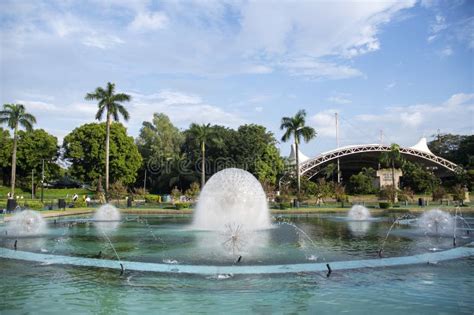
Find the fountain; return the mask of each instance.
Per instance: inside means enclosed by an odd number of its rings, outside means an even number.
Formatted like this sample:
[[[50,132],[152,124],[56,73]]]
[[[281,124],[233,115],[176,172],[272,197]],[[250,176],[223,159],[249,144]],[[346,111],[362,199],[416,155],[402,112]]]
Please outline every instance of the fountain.
[[[454,225],[454,220],[452,216],[448,213],[444,211],[438,209],[434,209],[424,213],[418,220],[418,225],[426,234],[435,235],[448,235],[453,233]]]
[[[98,208],[93,217],[94,222],[95,221],[120,221],[121,219],[121,215],[118,209],[112,205],[108,204],[106,204]]]
[[[106,231],[112,231],[117,229],[120,225],[121,215],[118,209],[112,205],[106,204],[96,210],[93,217],[94,224],[103,234],[105,230]]]
[[[259,181],[251,174],[245,170],[234,168],[229,168],[218,172],[211,177],[204,187],[200,195],[193,222],[192,229],[205,232],[197,235],[197,245],[202,253],[211,252],[218,257],[234,256],[238,254],[245,254],[245,256],[258,256],[261,248],[265,247],[268,241],[268,236],[265,230],[271,228],[271,222],[265,193]]]
[[[456,233],[452,217],[438,209],[425,213],[416,225],[406,224],[401,228],[396,223],[414,221],[412,216],[405,215],[396,219],[390,227],[380,245],[379,255],[382,259],[375,260],[369,255],[379,240],[371,236],[359,238],[367,233],[369,224],[375,225],[374,234],[386,231],[385,219],[371,218],[369,210],[362,206],[354,206],[346,217],[342,218],[330,215],[300,216],[279,216],[272,225],[264,191],[255,177],[243,170],[232,168],[215,173],[203,188],[194,216],[149,216],[131,217],[122,222],[120,212],[112,205],[104,205],[97,210],[92,219],[78,218],[67,220],[73,229],[54,223],[50,228],[50,234],[19,240],[10,237],[14,232],[14,225],[19,225],[29,233],[34,233],[35,219],[28,219],[25,212],[17,215],[5,231],[0,225],[0,258],[40,262],[44,264],[57,264],[115,269],[123,275],[128,270],[177,274],[181,273],[213,276],[228,275],[301,273],[325,272],[329,275],[345,270],[388,267],[450,260],[474,255],[471,235],[459,239],[458,247],[442,251],[428,252],[424,242],[425,238],[436,241],[439,248],[446,248],[450,241],[445,237],[431,237],[430,233]],[[384,258],[382,252],[392,230],[400,236],[389,240],[395,244],[386,251],[390,257]],[[27,241],[39,239],[43,244],[33,246]],[[113,256],[105,251],[104,242],[113,250]],[[407,256],[406,247],[407,241],[414,245]],[[94,223],[95,229],[90,229],[90,221]],[[424,228],[427,232],[422,234],[419,227]],[[143,238],[148,232],[152,237]]]
[[[259,181],[251,174],[245,170],[234,168],[229,168],[218,172],[211,177],[204,187],[199,197],[199,200],[194,218],[193,228],[199,230],[218,231],[225,232],[228,225],[241,226],[239,230],[254,231],[271,228],[271,222],[265,193]]]
[[[46,223],[42,216],[38,212],[31,210],[23,210],[23,211],[16,213],[9,222],[7,227],[8,235],[13,236],[33,236],[45,234],[47,230]]]
[[[371,215],[368,209],[365,207],[361,205],[354,205],[350,210],[348,213],[348,219],[351,220],[358,221],[362,221],[371,219]]]

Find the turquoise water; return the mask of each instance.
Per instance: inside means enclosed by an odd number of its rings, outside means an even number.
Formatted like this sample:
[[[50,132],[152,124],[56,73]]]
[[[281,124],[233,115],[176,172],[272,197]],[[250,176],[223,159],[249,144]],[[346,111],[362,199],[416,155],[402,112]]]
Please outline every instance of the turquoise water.
[[[381,313],[472,314],[474,307],[472,295],[474,291],[474,258],[470,257],[436,264],[346,271],[334,271],[328,279],[325,273],[310,273],[271,275],[214,275],[208,276],[167,274],[127,271],[122,276],[118,270],[52,265],[1,259],[0,309],[2,314],[17,313],[78,313],[206,313],[330,313]],[[312,239],[314,244],[287,224],[277,226],[268,232],[269,238],[264,254],[244,256],[241,264],[260,264],[319,262],[376,258],[376,252],[390,224],[384,217],[359,226],[333,216],[299,217],[287,218]],[[107,232],[121,259],[160,263],[167,260],[202,265],[211,262],[225,264],[233,261],[234,255],[230,253],[219,254],[203,253],[194,249],[203,233],[189,230],[190,217],[146,217],[147,221],[129,217],[129,221]],[[113,251],[97,228],[91,223],[71,224],[59,221],[57,225],[49,224],[50,232],[43,237],[18,239],[18,250],[85,257],[92,257],[102,250],[102,258],[114,259]],[[412,226],[397,226],[387,243],[384,255],[391,257],[403,256],[451,248],[452,239],[448,237],[426,236]],[[13,238],[3,236],[0,244],[10,248]],[[466,236],[458,241],[466,243],[473,240]]]

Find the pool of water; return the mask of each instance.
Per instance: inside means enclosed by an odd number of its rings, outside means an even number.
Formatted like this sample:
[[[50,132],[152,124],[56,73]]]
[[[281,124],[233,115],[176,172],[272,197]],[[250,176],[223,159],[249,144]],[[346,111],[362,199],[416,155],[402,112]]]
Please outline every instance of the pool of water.
[[[325,272],[297,273],[274,275],[192,275],[143,272],[126,270],[121,276],[120,270],[46,264],[5,259],[0,259],[1,278],[0,309],[4,313],[126,313],[135,312],[224,313],[332,313],[336,312],[367,313],[461,313],[472,314],[474,307],[472,295],[474,291],[474,258],[470,257],[431,264],[386,268],[334,271],[329,278]],[[94,258],[99,254],[102,259],[117,259],[114,249],[122,260],[156,263],[206,265],[232,265],[238,256],[242,256],[240,266],[344,261],[362,259],[378,259],[377,252],[391,224],[391,218],[382,217],[367,221],[357,222],[333,215],[276,217],[273,228],[248,237],[244,235],[238,249],[222,245],[229,236],[227,232],[214,233],[203,231],[194,231],[189,228],[192,218],[188,216],[129,216],[121,222],[106,226],[99,226],[82,218],[49,221],[47,234],[38,237],[14,238],[4,234],[6,226],[0,226],[0,247],[12,248],[13,241],[18,239],[17,250],[47,254]],[[396,257],[452,249],[452,236],[427,235],[413,225],[397,225],[388,238],[384,250],[385,257]],[[472,242],[471,234],[458,233],[458,246]]]

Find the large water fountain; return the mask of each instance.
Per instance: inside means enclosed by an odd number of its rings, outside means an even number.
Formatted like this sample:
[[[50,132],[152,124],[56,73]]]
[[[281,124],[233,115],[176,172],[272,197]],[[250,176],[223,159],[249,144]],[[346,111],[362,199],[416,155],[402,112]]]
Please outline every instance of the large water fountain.
[[[227,254],[236,255],[257,256],[262,248],[267,247],[268,233],[264,231],[271,227],[270,216],[265,194],[259,181],[251,174],[245,170],[234,168],[229,168],[218,172],[211,177],[204,187],[200,195],[193,221],[192,228],[205,232],[197,234],[197,243],[201,253],[211,252],[216,256],[221,258]]]
[[[259,181],[250,173],[241,169],[233,168],[229,168],[218,172],[211,177],[204,187],[200,195],[194,218],[193,227],[196,229],[216,231],[224,231],[228,229],[240,228],[249,231],[268,229],[271,225],[266,196]]]

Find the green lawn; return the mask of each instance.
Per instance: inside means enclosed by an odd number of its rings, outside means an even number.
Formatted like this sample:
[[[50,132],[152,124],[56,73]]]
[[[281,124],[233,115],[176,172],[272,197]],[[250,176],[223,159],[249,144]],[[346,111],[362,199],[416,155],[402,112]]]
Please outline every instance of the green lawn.
[[[44,188],[44,199],[51,199],[66,198],[66,196],[72,197],[76,192],[80,196],[87,194],[92,194],[93,192],[80,188],[57,189],[51,188]],[[15,195],[22,196],[29,199],[31,198],[31,191],[24,191],[19,188],[15,188]],[[10,187],[0,186],[0,199],[6,199],[7,195],[10,190]],[[39,199],[41,195],[41,190],[42,189],[38,188],[36,194],[36,199]]]

